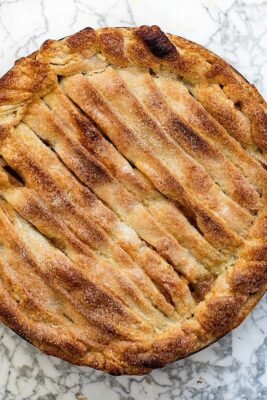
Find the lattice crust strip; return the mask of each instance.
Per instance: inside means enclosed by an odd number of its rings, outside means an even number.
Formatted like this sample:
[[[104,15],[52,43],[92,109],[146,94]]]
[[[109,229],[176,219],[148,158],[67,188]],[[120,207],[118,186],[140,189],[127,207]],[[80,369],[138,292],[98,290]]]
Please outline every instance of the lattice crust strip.
[[[259,93],[225,62],[207,50],[180,37],[165,34],[156,26],[137,28],[108,28],[96,30],[88,28],[60,41],[49,40],[33,55],[20,60],[0,81],[0,317],[3,322],[45,352],[77,364],[85,365],[115,373],[141,374],[198,350],[238,325],[259,300],[267,286],[267,233],[266,194],[267,107]]]

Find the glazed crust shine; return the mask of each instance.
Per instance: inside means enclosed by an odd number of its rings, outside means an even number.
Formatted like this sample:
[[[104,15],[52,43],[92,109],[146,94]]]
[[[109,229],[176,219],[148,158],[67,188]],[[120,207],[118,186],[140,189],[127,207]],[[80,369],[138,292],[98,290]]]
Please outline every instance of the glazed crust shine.
[[[156,26],[144,26],[137,28],[85,29],[60,41],[47,40],[35,54],[19,60],[0,82],[0,317],[3,322],[44,352],[79,365],[86,365],[115,374],[143,374],[201,349],[241,323],[266,290],[267,280],[267,240],[266,188],[267,122],[266,104],[258,92],[224,61],[204,48],[177,36],[165,34]]]

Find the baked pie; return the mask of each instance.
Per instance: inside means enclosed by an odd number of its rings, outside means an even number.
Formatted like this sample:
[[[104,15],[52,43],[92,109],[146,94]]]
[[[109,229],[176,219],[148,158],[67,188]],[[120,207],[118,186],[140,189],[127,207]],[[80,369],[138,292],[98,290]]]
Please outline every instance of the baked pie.
[[[175,35],[165,34],[156,26],[142,26],[138,28],[123,28],[85,29],[60,41],[47,40],[35,54],[19,60],[0,82],[0,320],[44,352],[78,365],[86,365],[115,374],[143,374],[203,348],[241,323],[264,293],[267,283],[267,213],[266,209],[267,165],[267,106],[255,88],[224,61],[203,47]]]

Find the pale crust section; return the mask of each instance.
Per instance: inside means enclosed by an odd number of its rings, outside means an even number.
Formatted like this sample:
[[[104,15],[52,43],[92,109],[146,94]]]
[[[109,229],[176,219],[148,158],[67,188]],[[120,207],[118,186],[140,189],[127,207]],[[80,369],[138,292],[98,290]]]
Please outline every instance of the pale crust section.
[[[0,317],[2,321],[43,351],[76,364],[89,366],[116,374],[143,374],[203,348],[241,323],[263,294],[267,286],[267,228],[266,199],[267,105],[256,90],[225,62],[209,51],[180,37],[164,34],[157,26],[136,28],[107,28],[96,30],[87,28],[61,41],[47,40],[38,52],[19,61],[0,81]]]

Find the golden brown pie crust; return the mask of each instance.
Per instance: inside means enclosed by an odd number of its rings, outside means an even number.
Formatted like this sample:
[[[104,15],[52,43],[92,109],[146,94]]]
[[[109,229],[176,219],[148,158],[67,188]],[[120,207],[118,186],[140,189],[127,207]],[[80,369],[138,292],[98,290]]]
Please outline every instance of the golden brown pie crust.
[[[199,350],[240,324],[265,292],[267,283],[267,244],[266,183],[267,121],[266,104],[255,88],[247,82],[223,60],[202,47],[178,36],[165,34],[156,26],[144,26],[137,28],[123,28],[85,29],[60,41],[47,40],[32,56],[20,59],[0,82],[0,319],[7,325],[44,352],[79,365],[86,365],[115,374],[143,374]]]

